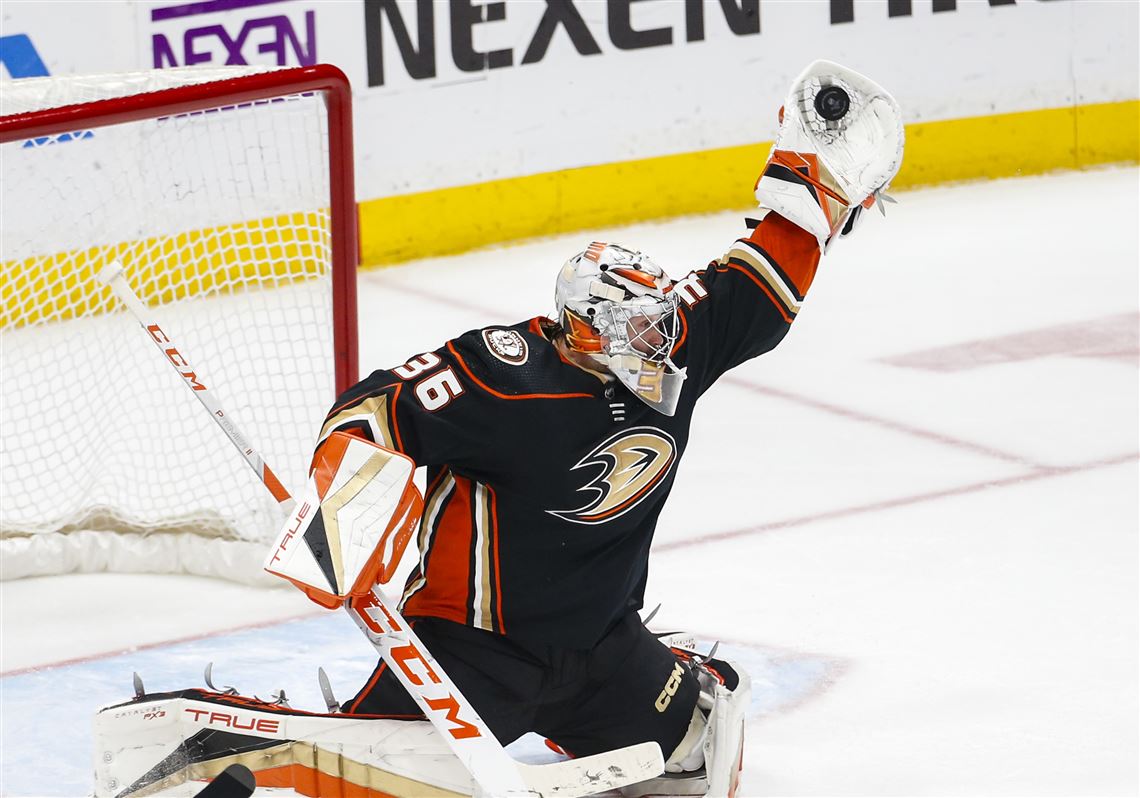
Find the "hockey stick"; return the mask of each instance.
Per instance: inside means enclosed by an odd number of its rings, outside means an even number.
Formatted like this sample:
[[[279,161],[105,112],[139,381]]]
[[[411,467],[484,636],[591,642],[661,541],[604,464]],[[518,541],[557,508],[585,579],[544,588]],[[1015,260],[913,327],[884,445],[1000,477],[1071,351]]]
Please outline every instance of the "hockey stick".
[[[211,415],[280,505],[287,507],[291,501],[291,496],[261,457],[245,438],[215,400],[185,357],[179,351],[157,322],[150,317],[148,310],[128,284],[122,272],[122,265],[116,260],[105,266],[96,277],[99,282],[110,287],[116,296],[130,311],[147,334],[148,338],[164,355],[187,386]]]
[[[665,769],[660,747],[652,741],[588,757],[542,765],[526,765],[511,758],[470,704],[431,655],[377,583],[365,596],[348,601],[343,605],[414,700],[473,778],[476,795],[506,798],[529,796],[580,798],[655,777]],[[128,285],[117,260],[102,269],[97,279],[111,288],[230,439],[273,496],[284,506],[292,497],[202,384],[186,358]]]

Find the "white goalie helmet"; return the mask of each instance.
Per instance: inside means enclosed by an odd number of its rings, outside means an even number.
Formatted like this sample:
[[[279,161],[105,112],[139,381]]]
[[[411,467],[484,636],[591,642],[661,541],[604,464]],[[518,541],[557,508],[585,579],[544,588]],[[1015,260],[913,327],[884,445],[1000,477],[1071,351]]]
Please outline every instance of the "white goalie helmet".
[[[643,254],[612,244],[593,242],[587,249],[566,261],[557,277],[555,295],[558,320],[570,348],[588,355],[611,373],[636,396],[655,410],[670,416],[675,412],[686,370],[676,368],[670,357],[678,338],[680,326],[676,294],[672,292],[672,282],[658,265]]]

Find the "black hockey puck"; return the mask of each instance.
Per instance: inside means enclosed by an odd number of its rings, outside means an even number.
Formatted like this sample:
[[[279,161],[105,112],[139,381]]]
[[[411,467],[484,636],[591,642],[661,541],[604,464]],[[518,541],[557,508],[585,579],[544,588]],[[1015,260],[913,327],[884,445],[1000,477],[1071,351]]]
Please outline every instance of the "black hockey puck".
[[[848,112],[850,105],[850,98],[846,91],[838,86],[831,85],[822,88],[817,94],[814,101],[815,110],[824,119],[828,121],[836,121],[842,118]]]

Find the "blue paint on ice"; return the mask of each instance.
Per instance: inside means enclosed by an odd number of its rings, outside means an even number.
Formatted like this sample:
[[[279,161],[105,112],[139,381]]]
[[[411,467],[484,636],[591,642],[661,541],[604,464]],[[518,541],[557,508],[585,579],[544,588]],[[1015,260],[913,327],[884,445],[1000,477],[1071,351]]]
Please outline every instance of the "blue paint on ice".
[[[325,709],[316,677],[317,666],[325,667],[337,697],[344,703],[366,680],[375,665],[375,653],[347,615],[325,615],[0,678],[3,712],[0,716],[0,746],[4,756],[0,771],[0,795],[89,796],[93,789],[93,744],[92,719],[97,708],[129,700],[133,695],[131,672],[139,673],[148,692],[160,692],[203,685],[203,670],[212,661],[215,686],[232,685],[244,694],[267,698],[283,687],[293,707],[319,711]],[[750,717],[757,718],[793,704],[819,690],[835,674],[835,662],[824,658],[771,651],[761,647],[721,645],[718,655],[737,661],[753,676],[753,699]],[[74,710],[63,714],[57,708],[63,702]]]

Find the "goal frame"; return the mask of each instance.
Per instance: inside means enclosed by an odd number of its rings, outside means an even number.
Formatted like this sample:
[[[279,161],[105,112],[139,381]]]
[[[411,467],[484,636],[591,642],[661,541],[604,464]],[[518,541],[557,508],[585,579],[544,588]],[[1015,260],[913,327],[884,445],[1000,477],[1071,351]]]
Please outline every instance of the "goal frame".
[[[282,69],[109,99],[104,99],[0,117],[0,143],[61,134],[160,117],[227,108],[294,94],[321,93],[325,99],[329,145],[328,151],[334,371],[337,395],[358,381],[356,273],[359,255],[354,175],[351,87],[347,76],[336,66],[320,64],[312,66]]]

